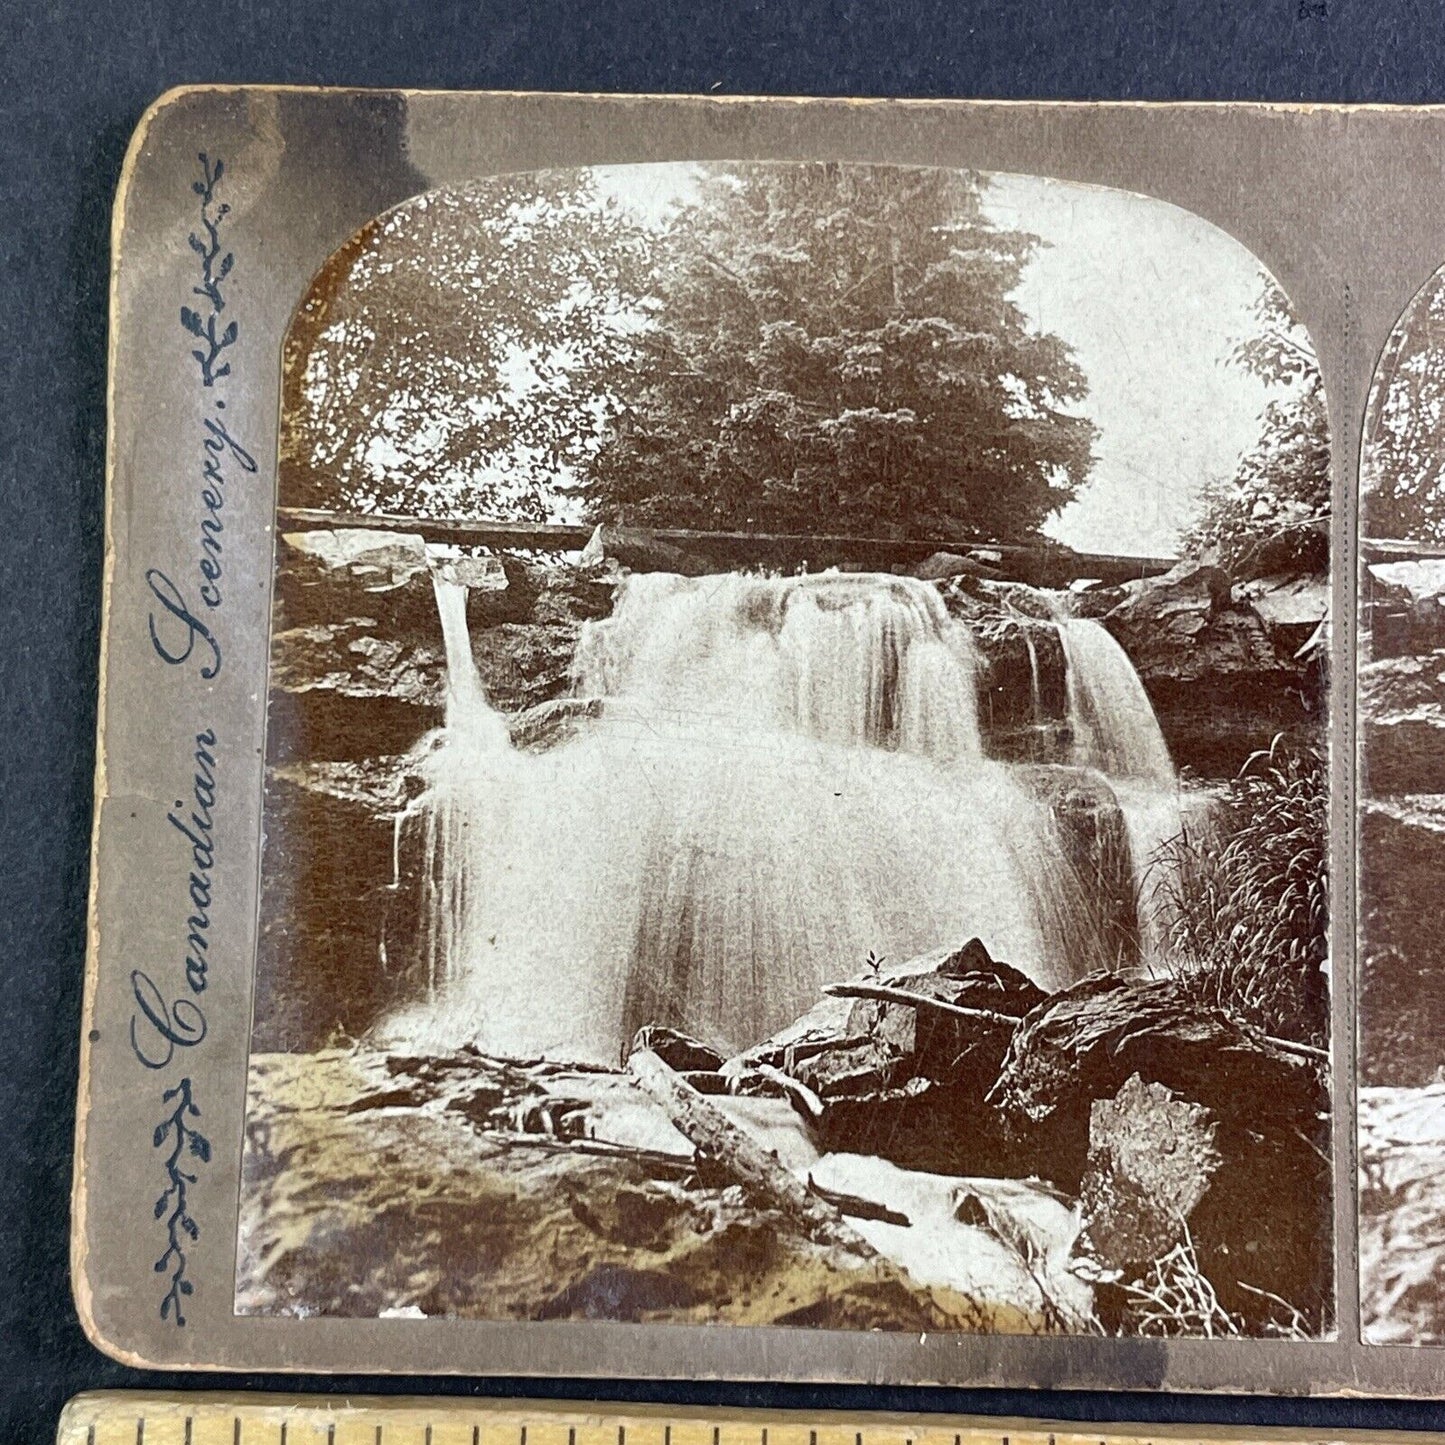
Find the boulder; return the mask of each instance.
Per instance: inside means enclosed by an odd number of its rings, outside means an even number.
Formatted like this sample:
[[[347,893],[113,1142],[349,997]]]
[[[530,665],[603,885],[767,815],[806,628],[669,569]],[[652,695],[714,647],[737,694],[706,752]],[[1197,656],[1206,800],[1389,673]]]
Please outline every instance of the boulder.
[[[809,1129],[819,1149],[875,1154],[902,1167],[946,1174],[1023,1176],[1034,1171],[1040,1155],[1032,1140],[1020,1140],[1001,1113],[985,1102],[1006,1051],[1014,1023],[1044,999],[1044,993],[1017,969],[992,959],[976,938],[961,949],[853,980],[976,1010],[977,1017],[963,1018],[938,1009],[864,997],[841,1009],[821,1010],[727,1065],[736,1078],[761,1065],[783,1071],[816,1095],[822,1110],[808,1115]]]
[[[1089,1146],[1080,1199],[1083,1250],[1103,1267],[1120,1271],[1131,1277],[1184,1242],[1187,1222],[1204,1195],[1220,1162],[1214,1143],[1215,1128],[1208,1110],[1178,1098],[1160,1083],[1146,1084],[1134,1073],[1112,1099],[1093,1100],[1090,1111]]]
[[[1263,617],[1246,601],[1236,599],[1229,578],[1220,568],[1186,561],[1165,575],[1142,581],[1101,620],[1130,657],[1151,700],[1174,761],[1206,777],[1232,777],[1251,754],[1277,732],[1317,725],[1325,712],[1325,679],[1320,660],[1297,658],[1288,646],[1278,647]]]
[[[996,579],[1003,575],[996,564],[997,554],[970,553],[966,555],[941,550],[907,569],[909,575],[922,580],[938,581],[965,576]]]
[[[1175,979],[1141,979],[1099,974],[1039,1004],[1015,1031],[990,1100],[1025,1128],[1052,1125],[1054,1150],[1043,1173],[1069,1192],[1081,1189],[1089,1170],[1089,1139],[1095,1101],[1114,1099],[1133,1076],[1209,1113],[1219,1165],[1188,1221],[1197,1259],[1224,1309],[1254,1330],[1289,1323],[1291,1306],[1312,1333],[1329,1326],[1333,1251],[1324,1245],[1333,1230],[1329,1079],[1321,1062],[1244,1028]]]
[[[1279,653],[1294,657],[1310,644],[1330,616],[1330,585],[1328,575],[1287,575],[1259,578],[1239,588],[1239,595],[1261,619],[1272,642]]]

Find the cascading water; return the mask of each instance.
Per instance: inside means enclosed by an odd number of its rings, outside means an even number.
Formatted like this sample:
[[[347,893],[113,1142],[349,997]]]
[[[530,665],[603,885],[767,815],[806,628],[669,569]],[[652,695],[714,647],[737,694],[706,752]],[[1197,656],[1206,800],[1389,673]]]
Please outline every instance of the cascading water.
[[[1056,615],[1056,623],[1066,659],[1068,715],[1073,736],[1074,764],[1097,769],[1109,778],[1127,827],[1138,887],[1138,906],[1142,953],[1149,962],[1162,957],[1168,919],[1156,863],[1160,847],[1182,830],[1186,805],[1166,742],[1139,675],[1121,645],[1099,621]]]
[[[614,1062],[640,1024],[668,1023],[730,1050],[760,1039],[813,1005],[824,982],[855,974],[870,951],[896,963],[972,936],[1052,990],[1109,961],[1090,939],[1062,936],[1078,909],[1054,816],[1008,765],[987,759],[979,737],[974,639],[929,584],[900,577],[832,574],[784,579],[732,573],[693,579],[646,573],[624,581],[612,618],[585,628],[574,669],[577,695],[602,699],[600,714],[578,735],[540,754],[515,751],[472,666],[462,589],[437,581],[450,675],[446,732],[426,762],[427,790],[410,811],[422,829],[429,998],[387,1021],[389,1039],[425,1051],[473,1042],[487,1052]],[[1093,637],[1077,646],[1082,735],[1112,747],[1110,682],[1095,682]]]

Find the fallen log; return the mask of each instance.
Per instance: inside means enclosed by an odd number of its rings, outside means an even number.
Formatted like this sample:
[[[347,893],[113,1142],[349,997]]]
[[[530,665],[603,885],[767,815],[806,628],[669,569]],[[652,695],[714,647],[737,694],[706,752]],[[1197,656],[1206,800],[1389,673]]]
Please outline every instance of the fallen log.
[[[840,1211],[811,1191],[766,1150],[677,1075],[657,1054],[645,1049],[633,1053],[628,1060],[628,1071],[641,1087],[665,1110],[674,1126],[698,1151],[727,1170],[737,1181],[794,1221],[805,1235],[819,1244],[840,1248],[866,1261],[879,1258],[876,1250],[844,1220]]]
[[[759,1064],[754,1071],[774,1083],[795,1101],[813,1119],[820,1118],[824,1111],[823,1102],[813,1090],[782,1070],[767,1064]]]
[[[561,1154],[583,1155],[637,1164],[654,1178],[679,1179],[695,1170],[694,1156],[601,1140],[559,1137],[555,1135],[476,1127],[477,1136],[486,1143],[500,1149],[528,1149]]]
[[[836,997],[868,999],[916,1008],[932,1010],[952,1016],[1013,1028],[1023,1021],[1020,1017],[956,1004],[924,994],[889,985],[847,982],[823,985],[823,993]]]
[[[822,1186],[809,1174],[808,1188],[815,1196],[839,1210],[843,1215],[906,1227],[912,1225],[909,1216],[876,1201]]]

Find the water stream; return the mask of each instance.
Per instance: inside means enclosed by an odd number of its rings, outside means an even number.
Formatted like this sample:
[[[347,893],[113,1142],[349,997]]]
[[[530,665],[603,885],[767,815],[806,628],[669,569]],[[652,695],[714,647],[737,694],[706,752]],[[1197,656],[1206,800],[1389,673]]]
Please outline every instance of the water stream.
[[[516,751],[472,664],[463,588],[435,583],[450,672],[446,732],[426,763],[427,789],[407,820],[422,831],[427,998],[387,1021],[390,1040],[424,1052],[474,1042],[488,1052],[614,1062],[641,1023],[668,1023],[730,1050],[757,1041],[816,1003],[822,983],[858,973],[870,952],[896,963],[973,937],[1051,990],[1120,960],[1118,942],[1098,936],[1090,900],[1054,813],[1026,770],[987,758],[979,731],[978,658],[973,637],[928,583],[877,574],[773,578],[733,573],[693,579],[642,573],[624,581],[612,617],[584,629],[575,664],[575,692],[604,703],[584,732],[541,753]],[[1175,774],[1148,700],[1126,655],[1097,623],[1061,620],[1077,765],[1106,774],[1119,794],[1136,860],[1144,859],[1179,815]]]

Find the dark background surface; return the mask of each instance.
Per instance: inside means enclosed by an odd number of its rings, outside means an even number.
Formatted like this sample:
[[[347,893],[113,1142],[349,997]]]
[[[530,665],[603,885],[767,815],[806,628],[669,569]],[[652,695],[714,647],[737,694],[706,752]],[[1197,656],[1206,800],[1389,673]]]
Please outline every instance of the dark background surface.
[[[102,1357],[83,1338],[70,1301],[67,1268],[71,1152],[88,859],[102,527],[109,214],[127,139],[146,104],[172,84],[207,81],[568,90],[1101,99],[1221,99],[1417,102],[1445,99],[1445,17],[1437,0],[881,0],[877,3],[685,3],[374,0],[163,0],[10,2],[0,8],[0,801],[0,1369],[0,1440],[48,1440],[63,1400],[82,1388],[237,1388],[508,1394],[732,1404],[1032,1414],[1067,1418],[1425,1428],[1445,1426],[1445,1408],[1422,1404],[601,1382],[368,1380],[139,1374]]]

